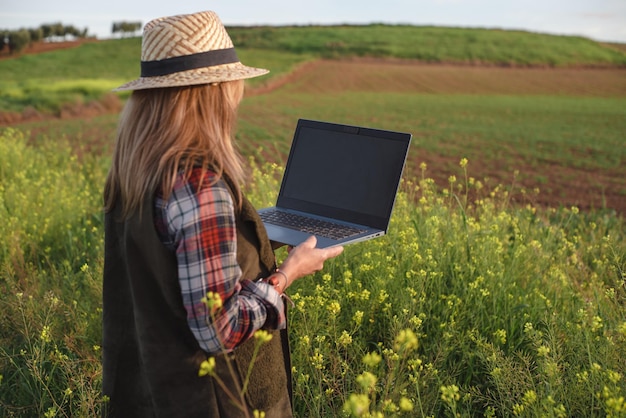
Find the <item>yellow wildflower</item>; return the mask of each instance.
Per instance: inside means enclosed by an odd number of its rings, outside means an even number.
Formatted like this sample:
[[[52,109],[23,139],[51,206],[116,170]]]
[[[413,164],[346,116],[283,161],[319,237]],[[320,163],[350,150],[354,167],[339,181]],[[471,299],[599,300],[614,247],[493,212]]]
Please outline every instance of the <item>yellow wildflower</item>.
[[[363,394],[356,394],[352,393],[349,397],[347,401],[345,402],[343,410],[350,415],[355,417],[359,417],[363,416],[368,413],[370,404],[370,400],[367,395]]]
[[[199,378],[204,376],[209,375],[213,376],[215,372],[215,357],[211,357],[201,363],[200,368],[198,374]]]
[[[440,390],[441,392],[441,399],[445,402],[449,404],[459,400],[460,399],[459,388],[458,386],[454,385],[451,385],[447,386],[441,386]]]
[[[395,340],[394,347],[395,351],[401,351],[403,350],[410,351],[418,348],[418,341],[417,337],[413,331],[409,329],[403,329],[398,335]]]
[[[376,376],[371,373],[366,371],[360,375],[356,378],[357,383],[364,389],[368,390],[372,390],[375,387],[377,380]]]
[[[254,338],[262,344],[269,342],[272,338],[274,336],[268,332],[264,330],[257,330],[254,334]]]
[[[221,309],[223,305],[223,302],[220,295],[214,292],[208,292],[205,297],[200,300],[206,305],[209,310],[211,314],[215,313]]]
[[[409,412],[413,410],[413,405],[412,401],[405,397],[402,397],[400,400],[399,406],[401,411],[408,412]]]

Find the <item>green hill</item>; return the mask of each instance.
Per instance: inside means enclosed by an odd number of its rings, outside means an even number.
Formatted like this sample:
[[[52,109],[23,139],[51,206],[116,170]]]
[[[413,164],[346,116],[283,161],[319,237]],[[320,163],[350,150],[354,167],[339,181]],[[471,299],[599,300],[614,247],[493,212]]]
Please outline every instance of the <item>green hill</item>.
[[[497,65],[536,66],[626,65],[626,54],[588,39],[580,37],[550,35],[519,31],[399,25],[386,25],[377,24],[357,26],[304,26],[258,27],[254,28],[236,27],[229,28],[229,32],[236,46],[253,49],[276,50],[315,55],[325,57],[368,56],[413,59],[429,62],[448,62]]]

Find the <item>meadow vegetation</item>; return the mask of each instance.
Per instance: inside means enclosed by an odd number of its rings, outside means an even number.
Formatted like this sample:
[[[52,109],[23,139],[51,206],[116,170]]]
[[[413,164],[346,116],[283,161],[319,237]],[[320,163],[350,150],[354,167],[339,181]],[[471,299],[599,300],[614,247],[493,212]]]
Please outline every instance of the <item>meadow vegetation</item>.
[[[546,95],[482,95],[378,91],[380,83],[362,84],[362,89],[320,94],[306,79],[274,92],[246,98],[236,139],[249,160],[250,178],[245,191],[257,208],[273,204],[294,120],[300,116],[386,126],[416,133],[407,171],[398,196],[388,236],[349,247],[322,272],[296,282],[289,292],[295,304],[290,313],[296,417],[526,416],[567,417],[626,416],[626,240],[623,213],[578,207],[539,205],[551,179],[540,189],[526,188],[505,176],[489,182],[482,176],[484,161],[499,161],[510,173],[520,162],[536,176],[552,179],[544,167],[575,166],[588,173],[603,166],[626,191],[623,172],[624,93],[609,97]],[[115,116],[87,120],[51,121],[0,130],[0,361],[0,417],[97,417],[106,399],[101,398],[101,282],[103,263],[102,187],[108,169]],[[49,101],[47,108],[87,97],[78,85],[93,85],[93,97],[137,75],[138,39],[124,39],[83,45],[76,49],[0,62],[3,79],[0,109],[7,110]],[[232,28],[235,41],[246,45],[239,54],[254,65],[278,68],[278,78],[323,53],[314,45],[330,45],[343,54],[396,54],[391,45],[408,48],[401,35],[403,29],[447,42],[441,28],[373,27],[379,34],[367,35],[359,27],[342,27],[318,36],[315,26],[301,40],[295,28],[257,28],[259,36],[245,36],[250,29]],[[515,51],[497,52],[510,39],[528,34],[527,44],[550,42],[554,37],[513,32],[449,29],[466,41],[465,52],[491,37],[495,53],[478,61],[504,64],[502,56],[516,65],[529,65],[510,56]],[[624,65],[617,59],[586,58],[605,48],[583,38],[557,39],[580,53],[571,65]],[[433,181],[434,165],[424,162],[431,155],[445,155],[443,183]],[[442,61],[455,61],[458,51],[433,46]],[[565,58],[543,59],[546,66],[559,65]],[[474,62],[478,52],[459,61]],[[362,44],[377,48],[363,53]],[[582,52],[588,43],[595,53]]]
[[[626,254],[623,219],[614,216],[581,212],[575,207],[556,210],[510,204],[512,189],[500,186],[490,189],[471,176],[471,161],[461,160],[449,179],[449,187],[440,190],[433,184],[424,165],[422,177],[404,180],[388,237],[347,248],[341,257],[328,263],[324,272],[295,283],[290,293],[296,305],[290,313],[297,416],[513,416],[618,416],[626,412],[623,358],[626,354],[626,322],[624,317]],[[0,137],[1,246],[0,255],[2,321],[0,328],[0,410],[3,416],[94,416],[100,408],[100,301],[103,241],[100,191],[108,163],[106,155],[77,158],[66,144],[51,141],[48,146],[29,146],[22,132],[8,129]],[[253,179],[247,187],[253,203],[261,207],[274,201],[280,167],[251,161]]]

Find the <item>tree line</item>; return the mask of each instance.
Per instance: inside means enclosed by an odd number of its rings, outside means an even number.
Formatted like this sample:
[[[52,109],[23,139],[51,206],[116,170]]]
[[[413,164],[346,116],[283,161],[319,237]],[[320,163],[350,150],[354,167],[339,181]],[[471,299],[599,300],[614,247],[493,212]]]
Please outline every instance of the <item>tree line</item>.
[[[69,37],[76,38],[86,38],[88,35],[88,29],[79,29],[72,25],[64,25],[61,23],[54,23],[50,24],[43,24],[37,28],[24,28],[16,30],[0,30],[0,51],[7,47],[10,53],[19,52],[27,46],[33,43],[44,40],[54,41],[65,40]]]
[[[10,53],[19,52],[28,46],[36,42],[43,41],[61,41],[69,38],[76,39],[88,38],[88,28],[79,29],[72,25],[64,25],[61,23],[53,23],[51,24],[43,24],[37,28],[24,28],[16,30],[4,30],[0,29],[0,52],[7,48]],[[112,33],[133,34],[142,28],[142,22],[123,22],[114,22],[112,28]]]

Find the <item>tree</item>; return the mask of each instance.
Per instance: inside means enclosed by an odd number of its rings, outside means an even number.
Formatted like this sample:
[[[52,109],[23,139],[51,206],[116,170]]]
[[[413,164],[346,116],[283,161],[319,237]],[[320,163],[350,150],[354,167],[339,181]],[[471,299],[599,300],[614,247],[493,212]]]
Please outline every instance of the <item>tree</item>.
[[[25,48],[29,44],[31,39],[29,30],[24,29],[19,30],[10,32],[8,37],[9,41],[8,45],[9,47],[9,51],[12,55],[13,52],[18,52]]]
[[[37,42],[43,39],[43,32],[42,27],[34,29],[30,29],[28,30],[30,34],[30,43]]]
[[[88,35],[88,27],[81,30],[76,27],[72,25],[64,25],[58,21],[57,23],[53,23],[43,24],[39,27],[42,33],[41,39],[48,40],[55,40],[61,39],[65,40],[68,35],[75,38],[86,38]]]
[[[65,35],[68,34],[68,28],[74,28],[71,26],[67,26],[69,27],[64,26],[60,21],[55,23],[43,24],[39,27],[42,31],[42,39],[50,40],[54,40],[56,38],[65,38]]]
[[[0,33],[0,51],[3,51],[6,45],[8,48],[9,37],[8,39],[9,33],[9,32],[5,30],[1,30]]]
[[[112,29],[112,34],[119,32],[121,32],[123,37],[127,33],[133,34],[140,30],[142,26],[142,22],[138,21],[134,22],[120,21],[122,22],[113,22]]]
[[[45,39],[50,38],[52,35],[52,28],[51,24],[42,24],[40,27],[42,31],[42,38]]]
[[[80,33],[81,33],[79,29],[72,25],[68,25],[70,26],[64,26],[63,32],[63,36],[64,38],[68,35],[75,37],[80,37]]]
[[[77,38],[86,38],[88,34],[88,29],[81,30],[72,25],[65,26],[59,22],[51,24],[43,24],[38,28],[32,29],[20,29],[15,31],[7,30],[0,30],[0,51],[3,51],[5,47],[8,47],[9,53],[18,52],[24,49],[29,44],[43,40],[64,40],[68,35]]]

